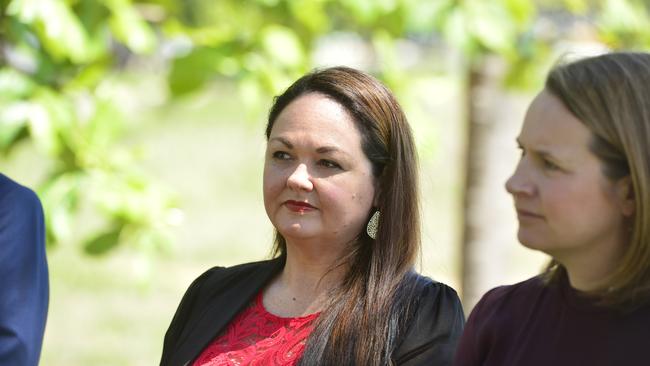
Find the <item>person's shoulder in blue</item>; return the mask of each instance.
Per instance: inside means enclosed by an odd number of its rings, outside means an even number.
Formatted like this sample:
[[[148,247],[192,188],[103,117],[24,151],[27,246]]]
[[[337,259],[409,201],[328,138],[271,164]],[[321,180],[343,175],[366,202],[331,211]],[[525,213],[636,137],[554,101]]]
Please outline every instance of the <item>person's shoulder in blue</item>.
[[[49,295],[48,272],[45,248],[45,227],[42,207],[38,197],[33,191],[0,174],[0,366],[11,365],[38,365],[47,315]]]

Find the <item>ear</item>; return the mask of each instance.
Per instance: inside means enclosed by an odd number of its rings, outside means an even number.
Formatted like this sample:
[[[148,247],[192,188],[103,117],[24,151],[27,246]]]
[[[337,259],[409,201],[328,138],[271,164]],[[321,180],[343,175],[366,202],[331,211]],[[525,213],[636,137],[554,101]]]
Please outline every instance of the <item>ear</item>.
[[[621,212],[625,217],[630,217],[634,215],[636,206],[635,201],[635,194],[633,185],[631,179],[632,178],[628,175],[622,178],[615,182],[616,195]]]

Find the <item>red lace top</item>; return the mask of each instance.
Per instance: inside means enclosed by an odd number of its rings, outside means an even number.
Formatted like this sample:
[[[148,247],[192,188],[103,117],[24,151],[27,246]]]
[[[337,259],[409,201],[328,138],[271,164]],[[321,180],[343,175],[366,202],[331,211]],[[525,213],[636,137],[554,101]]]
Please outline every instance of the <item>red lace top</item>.
[[[244,310],[232,320],[223,333],[208,345],[194,362],[193,366],[275,365],[294,366],[302,355],[307,337],[313,329],[313,320],[317,318],[319,313],[311,314],[303,317],[287,318],[277,316],[270,313],[264,308],[262,300],[262,293],[260,292],[249,307]]]

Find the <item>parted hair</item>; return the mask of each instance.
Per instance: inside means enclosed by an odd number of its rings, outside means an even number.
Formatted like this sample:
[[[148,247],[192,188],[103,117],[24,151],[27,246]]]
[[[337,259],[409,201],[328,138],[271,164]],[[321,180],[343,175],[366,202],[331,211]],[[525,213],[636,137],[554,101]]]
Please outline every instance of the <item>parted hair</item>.
[[[366,73],[347,67],[334,67],[314,71],[298,79],[283,93],[276,97],[269,113],[266,134],[268,140],[275,121],[284,108],[299,97],[311,93],[317,93],[332,99],[344,107],[352,117],[361,136],[362,150],[372,164],[373,173],[378,183],[378,194],[375,208],[368,213],[368,220],[375,209],[381,212],[376,239],[371,239],[364,229],[350,245],[345,254],[334,266],[344,266],[347,271],[340,286],[334,290],[327,305],[319,317],[313,331],[308,338],[300,365],[392,365],[391,355],[396,347],[395,343],[409,317],[415,282],[411,280],[415,275],[412,269],[416,258],[420,251],[420,226],[418,193],[417,158],[412,133],[401,107],[390,91],[379,81]],[[286,240],[276,231],[274,253],[286,257]]]
[[[561,100],[566,106],[593,134],[589,148],[601,161],[604,175],[614,181],[629,176],[633,191],[635,207],[634,216],[629,224],[631,235],[621,262],[614,273],[609,276],[602,287],[593,292],[601,297],[603,305],[623,308],[634,307],[649,301],[650,297],[650,54],[634,52],[616,52],[588,58],[557,66],[549,73],[546,82],[546,89]],[[565,269],[558,263],[552,262],[546,270],[550,281]]]

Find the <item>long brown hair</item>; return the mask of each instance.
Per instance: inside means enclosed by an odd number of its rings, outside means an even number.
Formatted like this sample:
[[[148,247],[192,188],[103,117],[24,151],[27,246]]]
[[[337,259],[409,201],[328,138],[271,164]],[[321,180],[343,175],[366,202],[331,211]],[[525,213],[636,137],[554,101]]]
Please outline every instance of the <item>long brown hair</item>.
[[[415,275],[412,268],[420,249],[420,228],[418,198],[417,158],[411,131],[401,107],[388,89],[373,77],[352,68],[336,67],[315,71],[300,78],[275,100],[269,114],[266,135],[268,140],[275,121],[284,108],[297,98],[308,93],[320,93],[339,103],[351,114],[362,137],[362,150],[371,162],[378,185],[377,209],[382,213],[376,239],[371,239],[363,230],[350,246],[346,254],[337,264],[349,268],[340,287],[336,289],[308,339],[301,361],[301,365],[392,365],[391,355],[396,346],[395,342],[409,317],[413,291],[417,281],[412,280]],[[275,254],[286,257],[286,241],[276,230]]]
[[[603,304],[619,307],[631,307],[650,301],[650,53],[619,52],[588,58],[555,67],[547,77],[546,89],[561,100],[567,107],[592,133],[590,149],[602,162],[604,175],[613,181],[630,176],[635,202],[635,212],[630,224],[631,237],[619,267],[594,294],[601,296]],[[551,280],[565,269],[558,263],[552,261],[547,270],[547,274]]]

